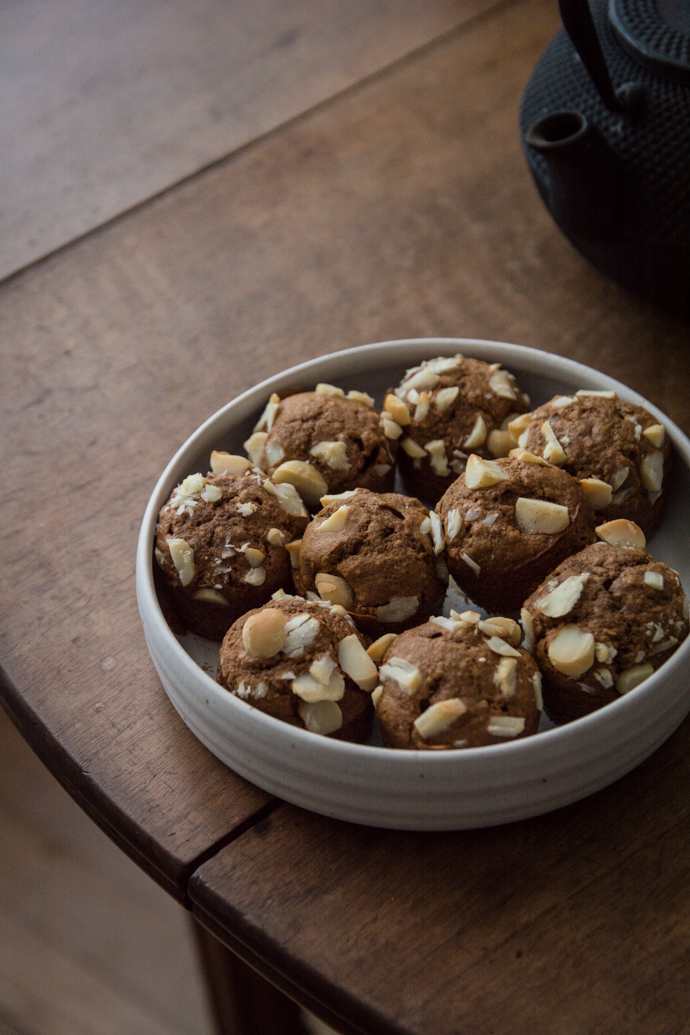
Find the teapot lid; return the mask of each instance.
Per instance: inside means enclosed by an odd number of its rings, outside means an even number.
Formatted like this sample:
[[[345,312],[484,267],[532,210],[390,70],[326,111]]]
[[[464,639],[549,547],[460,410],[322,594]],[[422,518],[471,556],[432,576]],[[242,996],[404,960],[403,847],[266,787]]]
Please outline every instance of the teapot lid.
[[[640,61],[649,68],[682,81],[690,81],[690,3],[686,0],[610,0],[609,19],[623,46],[632,57]]]

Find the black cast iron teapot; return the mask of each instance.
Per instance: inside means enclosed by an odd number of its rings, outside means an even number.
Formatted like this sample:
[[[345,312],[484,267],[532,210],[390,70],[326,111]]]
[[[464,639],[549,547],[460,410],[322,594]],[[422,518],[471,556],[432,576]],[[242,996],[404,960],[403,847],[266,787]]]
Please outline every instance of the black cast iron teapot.
[[[586,258],[616,281],[663,304],[690,314],[690,0],[591,0],[558,0],[564,29],[558,32],[538,62],[523,95],[519,125],[527,159],[539,191],[560,228]]]

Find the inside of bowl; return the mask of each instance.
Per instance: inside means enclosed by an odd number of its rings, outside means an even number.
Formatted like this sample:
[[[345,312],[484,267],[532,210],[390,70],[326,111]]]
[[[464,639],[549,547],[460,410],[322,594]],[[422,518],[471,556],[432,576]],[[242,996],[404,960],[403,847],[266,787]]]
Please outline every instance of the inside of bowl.
[[[417,362],[413,356],[406,362],[387,362],[386,349],[379,349],[372,364],[372,355],[364,355],[358,350],[332,357],[332,373],[328,376],[314,376],[309,363],[306,370],[287,371],[273,390],[312,390],[318,381],[328,380],[347,391],[351,389],[369,392],[380,409],[387,390],[399,383],[407,368]],[[676,456],[666,515],[661,527],[648,543],[648,550],[656,558],[678,571],[686,588],[690,587],[690,564],[686,544],[687,515],[690,511],[690,470],[680,457]],[[559,371],[558,375],[520,368],[518,363],[509,363],[497,349],[496,360],[500,360],[516,375],[521,386],[529,395],[533,409],[556,395],[576,391],[586,379],[588,387],[608,387],[607,379],[589,369]],[[250,436],[270,393],[269,387],[254,398],[249,409],[230,406],[219,414],[210,431],[213,448],[244,455],[243,443]],[[179,630],[175,634],[181,646],[194,661],[214,679],[217,667],[219,644]],[[186,455],[184,475],[209,469],[208,433],[204,442]],[[452,581],[442,613],[447,616],[451,610],[481,609],[463,596]],[[452,355],[461,348],[439,343],[437,348],[420,348],[419,359],[443,354]],[[170,608],[164,585],[154,572],[157,593],[164,612]],[[552,728],[554,723],[543,713],[539,733]],[[382,745],[380,732],[376,724],[370,744]],[[483,347],[474,354],[483,359],[491,358]],[[462,342],[462,354],[472,357],[473,351]],[[398,483],[395,491],[402,491],[402,484]],[[582,380],[577,379],[582,370]]]

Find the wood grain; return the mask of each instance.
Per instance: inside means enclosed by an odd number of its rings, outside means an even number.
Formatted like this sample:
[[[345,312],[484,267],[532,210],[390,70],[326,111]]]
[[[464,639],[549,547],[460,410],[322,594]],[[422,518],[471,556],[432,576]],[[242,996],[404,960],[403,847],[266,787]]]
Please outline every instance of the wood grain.
[[[395,4],[379,0],[125,0],[8,0],[0,8],[0,91],[5,101],[0,140],[3,159],[0,181],[3,203],[0,219],[0,277],[4,277],[223,156],[473,16],[497,0],[396,0]]]
[[[372,830],[321,818],[287,806],[206,863],[192,881],[190,892],[200,915],[209,914],[246,947],[342,1017],[354,1030],[379,1035],[457,1035],[532,1035],[536,1032],[558,1032],[564,1035],[663,1035],[686,1031],[690,996],[686,978],[690,944],[689,721],[655,755],[620,782],[587,800],[544,817],[493,829],[443,834],[398,833]]]
[[[25,734],[84,807],[160,878],[179,888],[193,860],[266,804],[267,797],[229,773],[201,747],[174,716],[148,659],[136,610],[133,581],[135,540],[146,500],[165,461],[203,419],[231,397],[283,366],[349,345],[405,335],[466,335],[521,342],[589,362],[642,391],[685,427],[690,426],[686,327],[632,298],[588,268],[552,225],[528,178],[515,128],[517,97],[536,55],[556,25],[555,5],[547,0],[525,0],[487,16],[376,79],[8,282],[0,290],[3,341],[7,341],[3,395],[3,508],[9,592],[2,598],[2,656],[19,692],[6,688],[4,701]]]
[[[199,422],[237,393],[287,365],[350,345],[396,337],[454,334],[514,341],[581,360],[624,380],[690,429],[688,327],[624,293],[588,267],[556,230],[529,180],[516,133],[517,101],[535,58],[558,23],[552,0],[516,0],[488,14],[20,275],[0,287],[2,338],[8,343],[2,380],[5,590],[0,604],[0,647],[10,678],[1,695],[23,733],[81,804],[136,859],[176,894],[182,895],[192,866],[254,821],[269,799],[222,767],[189,735],[166,701],[146,653],[133,598],[134,542],[145,502],[164,463]],[[660,920],[646,953],[658,961],[668,938],[669,984],[681,960],[685,902],[676,847],[684,844],[669,812],[661,824],[670,846],[659,862],[651,825],[657,797],[640,828],[621,825],[640,853],[630,858],[615,828],[628,805],[622,791],[614,790],[595,845],[581,843],[578,867],[567,868],[571,841],[589,813],[583,805],[569,827],[556,818],[526,828],[521,888],[548,877],[539,862],[552,837],[560,844],[559,864],[584,888],[592,855],[608,889],[592,881],[586,917],[573,940],[558,940],[569,914],[549,911],[568,886],[555,883],[547,911],[532,909],[526,929],[536,961],[529,987],[541,992],[557,981],[549,956],[568,966],[573,989],[584,975],[594,992],[572,1003],[603,1035],[610,1020],[597,990],[631,991],[610,960],[615,947],[642,982],[629,1010],[669,1017],[668,983],[658,1002],[634,941],[644,934],[634,919],[647,884],[658,880]],[[428,839],[365,833],[302,815],[298,828],[291,809],[271,827],[266,852],[293,852],[309,878],[302,852],[333,836],[352,872],[326,853],[324,890],[363,872],[385,896],[387,870],[400,850],[410,851],[408,878],[432,893],[434,916],[446,915],[447,889],[469,858],[478,882],[472,923],[425,947],[442,977],[445,954],[462,956],[495,928],[503,911],[501,854],[510,859],[511,831]],[[343,1012],[399,1030],[408,1019],[430,1035],[452,986],[427,994],[409,961],[390,986],[410,1000],[381,1000],[381,970],[371,987],[356,980],[355,955],[366,960],[381,935],[374,923],[351,942],[343,932],[344,964],[339,974],[310,957],[298,980],[338,996]],[[242,908],[257,919],[256,944],[261,942],[259,906],[271,893],[265,870],[255,870],[252,902],[245,873],[225,851],[220,856],[201,907],[240,925]],[[496,941],[486,943],[483,1004],[501,994],[501,973],[511,954]],[[274,933],[301,952],[302,914],[279,912]],[[379,916],[402,945],[414,932],[385,909]],[[608,934],[596,919],[610,898],[619,905]],[[462,1009],[476,1010],[469,970]],[[628,875],[618,894],[615,859],[622,858]],[[363,1005],[357,1015],[346,983],[351,980]],[[654,786],[661,754],[644,771]],[[521,899],[517,891],[508,904],[519,922]],[[436,847],[445,843],[446,861],[436,870]],[[681,912],[677,928],[664,902]],[[510,987],[520,987],[514,956]],[[591,951],[600,977],[587,970]]]

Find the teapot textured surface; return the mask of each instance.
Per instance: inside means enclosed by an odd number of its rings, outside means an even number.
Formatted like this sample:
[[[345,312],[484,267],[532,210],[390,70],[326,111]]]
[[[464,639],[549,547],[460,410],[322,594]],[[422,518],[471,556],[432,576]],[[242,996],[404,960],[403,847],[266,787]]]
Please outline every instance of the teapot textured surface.
[[[522,96],[520,130],[529,167],[543,199],[561,229],[584,256],[599,269],[628,288],[684,313],[690,313],[690,4],[669,0],[593,0],[590,38],[584,41],[573,28],[572,15],[581,16],[587,0],[560,0],[561,12],[580,53],[564,28],[557,33],[538,62]],[[586,49],[591,45],[605,65],[614,93],[608,96],[596,86],[590,73],[596,63]]]

